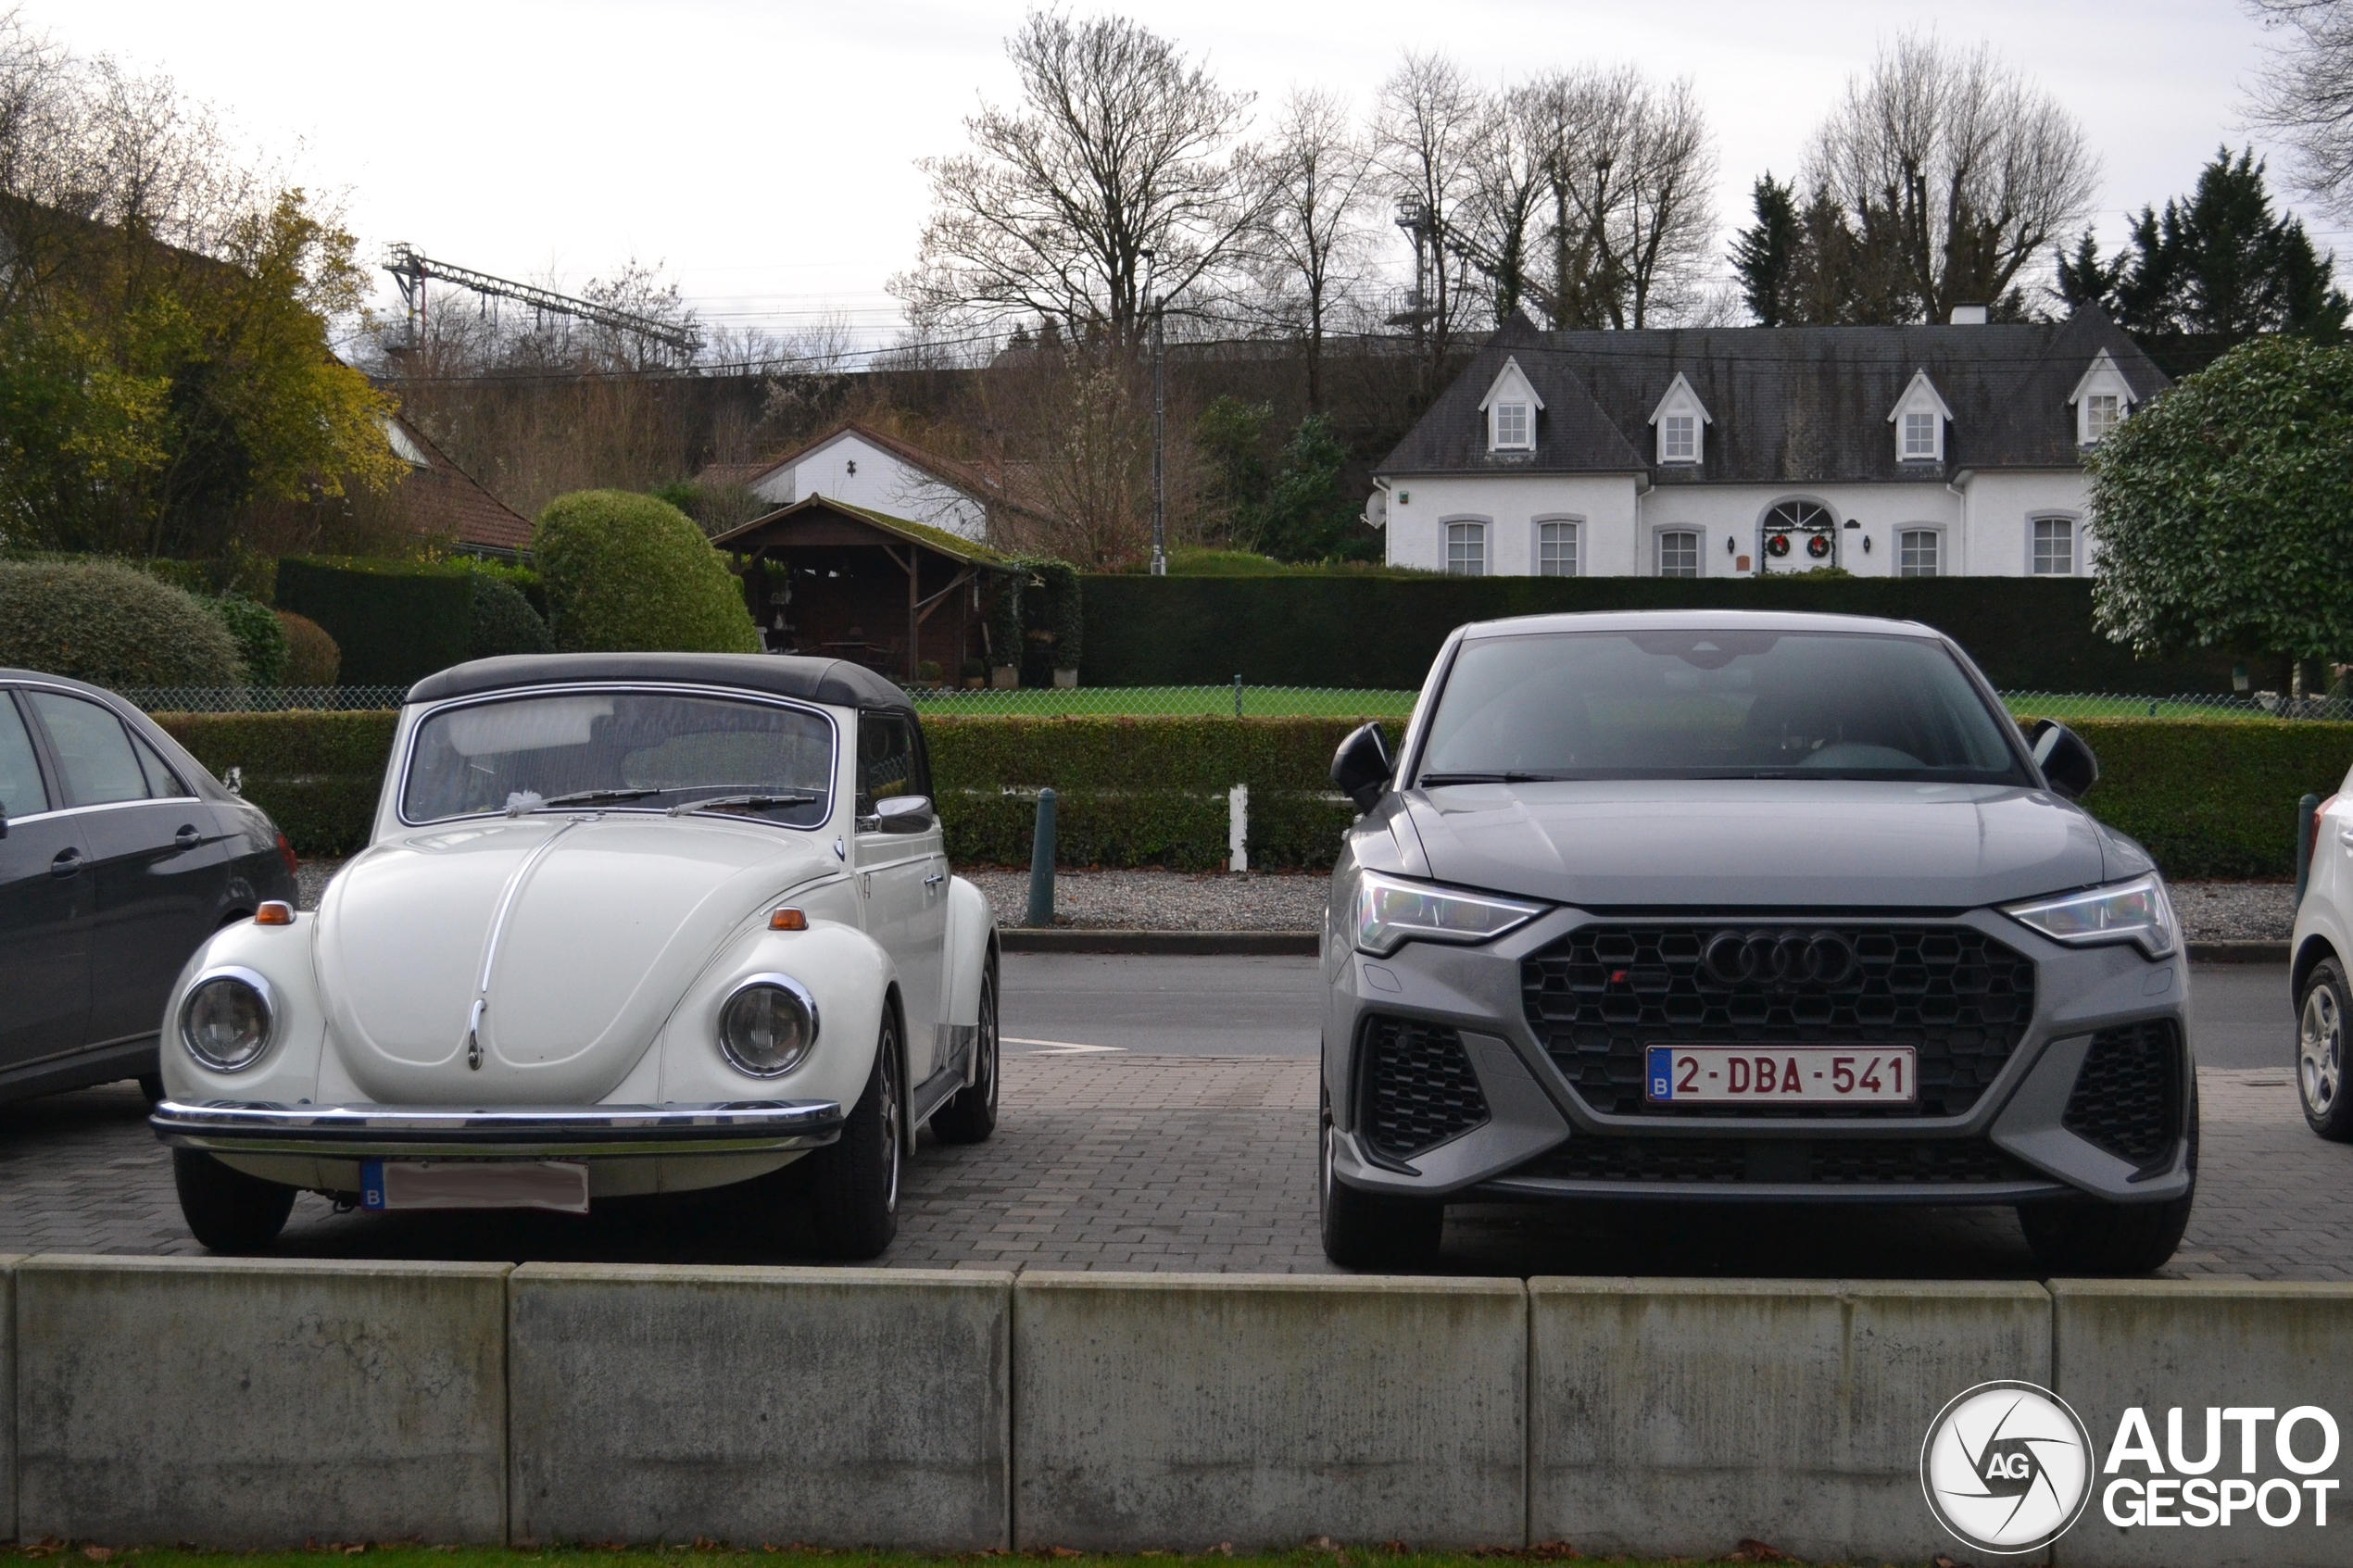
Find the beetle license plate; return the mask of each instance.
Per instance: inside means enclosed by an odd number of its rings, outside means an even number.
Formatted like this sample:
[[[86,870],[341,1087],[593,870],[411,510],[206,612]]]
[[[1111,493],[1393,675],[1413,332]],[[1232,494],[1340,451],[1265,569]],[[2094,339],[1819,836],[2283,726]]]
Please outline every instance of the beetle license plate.
[[[361,1162],[361,1209],[370,1211],[435,1210],[534,1209],[584,1214],[589,1212],[588,1169],[585,1163],[567,1161],[414,1161],[370,1160]]]
[[[1912,1047],[1654,1047],[1647,1049],[1645,1097],[1653,1103],[1819,1104],[1824,1103],[1914,1103],[1917,1099],[1916,1053]]]

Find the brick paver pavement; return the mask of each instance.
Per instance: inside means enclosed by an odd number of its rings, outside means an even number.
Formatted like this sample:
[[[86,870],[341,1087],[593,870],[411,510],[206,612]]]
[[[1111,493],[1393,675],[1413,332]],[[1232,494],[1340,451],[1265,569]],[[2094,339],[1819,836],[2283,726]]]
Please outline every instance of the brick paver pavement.
[[[988,1144],[956,1148],[926,1143],[908,1172],[900,1229],[886,1265],[1323,1272],[1314,1206],[1315,1064],[1310,1060],[1102,1055],[1009,1057],[1000,1130]],[[2025,1277],[2034,1269],[2007,1211],[1724,1208],[1631,1203],[1576,1209],[1470,1206],[1450,1215],[1445,1264],[1452,1272],[1904,1277]],[[2170,1274],[2278,1279],[2353,1278],[2353,1147],[2323,1143],[2305,1130],[2284,1073],[2212,1070],[2200,1073],[2204,1130],[2199,1208]],[[752,1192],[603,1204],[595,1217],[336,1214],[323,1199],[305,1195],[278,1249],[283,1255],[700,1261],[792,1261],[808,1255],[786,1179]],[[169,1162],[145,1128],[138,1095],[125,1084],[0,1108],[0,1252],[195,1253],[172,1197]]]

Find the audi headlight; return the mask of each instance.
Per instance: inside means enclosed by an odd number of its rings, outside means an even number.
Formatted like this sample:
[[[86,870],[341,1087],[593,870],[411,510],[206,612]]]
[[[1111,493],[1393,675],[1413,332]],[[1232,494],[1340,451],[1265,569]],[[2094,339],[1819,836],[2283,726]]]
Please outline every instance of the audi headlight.
[[[1355,946],[1360,952],[1378,957],[1386,957],[1408,940],[1475,945],[1496,937],[1541,914],[1545,906],[1491,896],[1458,891],[1366,872],[1359,875],[1353,915]]]
[[[799,982],[782,974],[763,974],[749,978],[731,993],[720,1010],[717,1039],[724,1057],[739,1071],[755,1077],[775,1077],[789,1072],[805,1059],[818,1034],[818,1014],[814,998]]]
[[[274,1005],[268,981],[254,972],[239,969],[213,972],[192,986],[182,1007],[179,1023],[181,1037],[189,1053],[201,1064],[217,1072],[236,1073],[253,1065],[268,1045],[274,1023]]]
[[[2179,947],[2178,926],[2160,878],[2154,873],[2131,881],[2052,898],[2005,907],[2003,912],[2056,942],[2080,947],[2133,941],[2151,959],[2167,958]]]

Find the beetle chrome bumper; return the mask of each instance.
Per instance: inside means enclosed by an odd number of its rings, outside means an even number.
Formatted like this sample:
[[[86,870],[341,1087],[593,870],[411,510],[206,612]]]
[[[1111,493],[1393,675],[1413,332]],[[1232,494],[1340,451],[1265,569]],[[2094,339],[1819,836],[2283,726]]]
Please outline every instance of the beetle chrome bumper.
[[[829,1101],[750,1101],[701,1105],[474,1108],[378,1105],[322,1106],[220,1102],[193,1104],[166,1100],[154,1107],[149,1123],[163,1142],[173,1147],[236,1154],[285,1154],[336,1158],[430,1156],[521,1159],[766,1153],[807,1149],[837,1141],[845,1117],[839,1103]]]

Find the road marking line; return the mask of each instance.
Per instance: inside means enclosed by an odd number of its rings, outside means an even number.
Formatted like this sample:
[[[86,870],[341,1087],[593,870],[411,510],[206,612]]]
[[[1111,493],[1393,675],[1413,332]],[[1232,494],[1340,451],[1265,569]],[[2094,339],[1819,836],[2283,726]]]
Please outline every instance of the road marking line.
[[[1066,1054],[1125,1053],[1126,1048],[1078,1043],[1034,1039],[1000,1035],[1000,1044],[1042,1047],[1024,1054]]]

